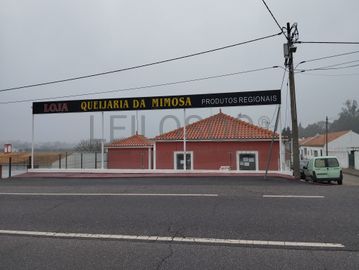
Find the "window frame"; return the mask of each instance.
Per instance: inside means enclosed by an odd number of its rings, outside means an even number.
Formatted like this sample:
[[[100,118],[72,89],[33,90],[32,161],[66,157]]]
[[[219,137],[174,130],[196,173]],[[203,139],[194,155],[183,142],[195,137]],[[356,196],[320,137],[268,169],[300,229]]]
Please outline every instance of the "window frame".
[[[259,158],[258,151],[236,151],[236,161],[237,171],[259,171]],[[256,166],[255,170],[240,170],[240,155],[242,154],[254,154],[255,156],[255,164]]]
[[[174,160],[174,170],[179,170],[184,171],[184,169],[178,169],[177,166],[177,155],[179,154],[183,154],[184,156],[184,151],[174,151],[173,162]],[[193,170],[194,166],[193,161],[193,151],[186,151],[186,155],[189,154],[190,154],[191,159],[190,157],[191,168],[187,168],[186,166],[186,171],[189,170]],[[184,159],[185,161],[185,158]]]

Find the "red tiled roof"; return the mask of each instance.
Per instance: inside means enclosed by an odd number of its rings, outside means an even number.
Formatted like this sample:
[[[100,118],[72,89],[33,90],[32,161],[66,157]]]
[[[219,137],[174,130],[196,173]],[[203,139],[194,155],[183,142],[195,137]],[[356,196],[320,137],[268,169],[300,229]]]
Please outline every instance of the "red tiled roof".
[[[301,146],[324,146],[325,144],[325,134],[321,134],[313,137],[308,138],[307,140],[302,140],[300,143]],[[349,131],[348,129],[347,131],[343,131],[335,132],[328,133],[328,142],[330,142],[348,133]]]
[[[304,145],[305,144],[314,138],[315,138],[315,136],[313,137],[308,137],[300,139],[299,142],[300,145]]]
[[[253,125],[220,112],[220,113],[186,126],[186,140],[234,140],[259,139],[257,140],[266,139],[272,139],[273,132],[269,130]],[[155,141],[168,140],[183,140],[183,127],[178,129],[174,130],[155,137]],[[280,137],[276,132],[275,137],[276,138]]]
[[[136,134],[130,137],[124,139],[116,140],[115,140],[110,144],[105,147],[109,148],[113,148],[130,147],[149,147],[153,145],[153,142],[147,138],[145,136]]]

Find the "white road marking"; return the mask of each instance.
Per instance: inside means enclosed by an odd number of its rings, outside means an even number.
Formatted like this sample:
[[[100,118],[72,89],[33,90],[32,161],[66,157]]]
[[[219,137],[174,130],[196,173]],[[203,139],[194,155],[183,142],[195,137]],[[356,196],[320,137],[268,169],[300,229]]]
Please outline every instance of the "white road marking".
[[[344,248],[345,246],[339,243],[331,243],[309,242],[299,242],[277,241],[246,240],[238,239],[224,239],[208,238],[186,237],[177,237],[155,236],[127,235],[99,234],[75,233],[44,232],[34,231],[3,230],[0,230],[0,235],[9,235],[32,236],[63,238],[97,239],[120,240],[146,241],[167,242],[197,243],[218,244],[243,245],[272,246],[297,247],[305,247],[328,248]]]
[[[315,196],[299,195],[263,195],[263,198],[308,198],[321,199],[326,197],[324,196]]]
[[[220,195],[216,194],[183,194],[179,193],[177,194],[155,193],[29,193],[25,192],[27,193],[0,193],[0,196],[4,195],[7,196],[153,196],[184,197],[217,197]]]

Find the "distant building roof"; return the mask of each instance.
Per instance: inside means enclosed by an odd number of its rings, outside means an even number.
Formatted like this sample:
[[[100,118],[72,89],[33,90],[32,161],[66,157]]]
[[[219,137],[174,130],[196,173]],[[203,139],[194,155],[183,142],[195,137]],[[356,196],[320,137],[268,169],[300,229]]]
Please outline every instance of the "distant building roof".
[[[271,139],[274,133],[270,130],[262,128],[230,116],[221,112],[212,116],[193,123],[186,126],[186,139],[189,140],[257,140]],[[183,127],[172,131],[165,133],[154,138],[155,141],[178,140],[183,140]],[[278,139],[279,135],[275,132],[275,138]]]
[[[314,138],[316,137],[314,136],[312,137],[308,137],[299,139],[299,144],[302,145],[306,144],[308,142]]]
[[[153,144],[153,142],[144,136],[142,135],[136,134],[130,137],[118,140],[115,140],[111,143],[106,146],[106,148],[119,148],[138,147],[151,147]]]
[[[326,143],[326,138],[325,134],[321,134],[316,136],[307,138],[304,139],[299,142],[301,146],[324,146]],[[341,131],[328,133],[328,143],[335,140],[351,131],[349,130],[345,131]]]

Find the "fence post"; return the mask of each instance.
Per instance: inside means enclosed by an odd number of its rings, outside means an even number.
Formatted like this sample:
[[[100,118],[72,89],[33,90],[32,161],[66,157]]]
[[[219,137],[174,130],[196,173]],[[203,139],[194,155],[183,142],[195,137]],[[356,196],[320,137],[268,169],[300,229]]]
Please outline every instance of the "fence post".
[[[2,179],[2,164],[0,164],[0,179]]]
[[[61,169],[61,154],[59,154],[59,169]]]
[[[97,152],[95,152],[95,169],[97,169]]]
[[[27,169],[31,168],[32,161],[32,157],[30,156],[29,155],[28,162]]]
[[[65,152],[65,167],[67,170],[68,166],[68,154],[69,153]]]
[[[9,178],[11,178],[12,164],[12,159],[13,158],[9,157],[9,166],[8,164],[9,172]]]
[[[80,154],[81,160],[81,170],[83,167],[83,153],[81,151],[81,156]]]

